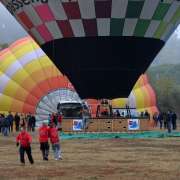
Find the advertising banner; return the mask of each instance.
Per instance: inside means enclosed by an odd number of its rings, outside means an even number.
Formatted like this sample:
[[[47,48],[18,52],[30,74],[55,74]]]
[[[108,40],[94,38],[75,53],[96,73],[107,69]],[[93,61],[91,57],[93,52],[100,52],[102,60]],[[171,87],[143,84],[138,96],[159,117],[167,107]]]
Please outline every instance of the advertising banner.
[[[75,119],[77,120],[73,120],[73,131],[79,131],[83,130],[83,120],[81,119]]]
[[[128,122],[128,130],[139,130],[140,128],[139,119],[129,119]]]

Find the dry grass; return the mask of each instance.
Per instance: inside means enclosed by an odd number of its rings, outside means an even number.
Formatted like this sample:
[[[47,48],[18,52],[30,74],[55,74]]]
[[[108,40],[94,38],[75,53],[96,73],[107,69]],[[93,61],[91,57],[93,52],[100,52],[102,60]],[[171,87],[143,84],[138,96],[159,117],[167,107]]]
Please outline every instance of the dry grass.
[[[131,140],[123,139],[101,140],[65,140],[61,142],[63,154],[63,161],[57,161],[53,160],[52,152],[50,155],[50,160],[47,162],[42,161],[38,143],[36,139],[36,135],[34,135],[34,142],[32,146],[35,163],[34,165],[30,165],[26,159],[26,164],[24,167],[20,165],[18,158],[18,150],[15,144],[15,135],[6,138],[0,135],[0,180],[9,179],[17,180],[22,179],[43,180],[54,179],[77,180],[130,180],[176,180],[180,179],[180,138],[156,139],[141,140],[139,139]]]

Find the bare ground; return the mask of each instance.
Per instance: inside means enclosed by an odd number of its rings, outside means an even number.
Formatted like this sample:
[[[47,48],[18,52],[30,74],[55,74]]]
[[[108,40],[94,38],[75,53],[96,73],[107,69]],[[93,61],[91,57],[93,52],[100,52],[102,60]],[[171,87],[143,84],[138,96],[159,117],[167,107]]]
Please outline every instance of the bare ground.
[[[87,140],[83,139],[71,140],[63,140],[61,143],[62,148],[63,160],[59,161],[54,161],[51,150],[49,161],[47,162],[42,161],[40,150],[36,135],[34,135],[32,148],[33,156],[35,161],[35,165],[30,165],[26,158],[26,166],[21,166],[19,162],[18,149],[15,144],[15,134],[8,137],[2,137],[0,134],[0,180],[9,179],[18,180],[22,179],[43,180],[55,179],[70,180],[144,180],[180,180],[180,138],[152,139],[137,139],[133,140],[123,139],[99,140]]]

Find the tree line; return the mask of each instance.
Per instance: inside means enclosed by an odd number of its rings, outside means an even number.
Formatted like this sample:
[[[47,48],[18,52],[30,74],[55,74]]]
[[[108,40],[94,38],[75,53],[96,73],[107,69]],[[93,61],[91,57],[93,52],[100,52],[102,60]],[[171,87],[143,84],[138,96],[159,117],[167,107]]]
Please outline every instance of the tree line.
[[[158,109],[159,107],[160,111],[166,112],[169,110],[175,111],[180,117],[180,114],[180,69],[180,64],[173,65],[171,64],[167,64],[165,65],[155,66],[148,69],[147,73],[149,78],[150,83],[154,89],[156,93],[157,99]]]

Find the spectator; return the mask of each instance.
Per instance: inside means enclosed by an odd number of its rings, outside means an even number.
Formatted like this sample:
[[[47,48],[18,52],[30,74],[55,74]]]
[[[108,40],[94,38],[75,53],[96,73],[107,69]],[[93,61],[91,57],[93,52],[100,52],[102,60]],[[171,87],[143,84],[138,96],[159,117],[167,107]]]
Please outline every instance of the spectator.
[[[51,118],[51,123],[55,123],[56,127],[57,126],[58,120],[57,119],[57,115],[54,113],[52,113]]]
[[[119,110],[117,108],[116,113],[116,117],[120,117],[121,116]]]
[[[144,116],[144,112],[140,112],[140,117],[143,118]]]
[[[36,120],[35,115],[32,115],[31,118],[32,125],[31,126],[32,129],[31,129],[34,133],[36,125]]]
[[[165,112],[164,111],[163,116],[164,128],[165,130],[167,127],[167,113]]]
[[[0,133],[2,132],[1,128],[2,130],[2,124],[3,118],[1,113],[0,116]]]
[[[49,130],[49,135],[52,146],[53,152],[54,152],[54,156],[55,160],[57,160],[62,159],[61,154],[61,152],[60,143],[58,130],[59,130],[55,125],[54,123],[51,123]]]
[[[26,127],[26,125],[25,116],[22,114],[21,113],[20,120],[20,127]]]
[[[172,124],[173,130],[176,130],[177,126],[176,122],[177,118],[177,116],[175,112],[172,112]]]
[[[32,121],[31,114],[30,111],[26,118],[27,122],[27,130],[30,131],[32,130]]]
[[[17,133],[19,131],[20,121],[20,115],[19,117],[18,113],[16,113],[14,118],[15,124],[15,128]]]
[[[158,120],[160,124],[160,129],[162,129],[163,123],[163,116],[161,112],[158,114]]]
[[[144,116],[145,117],[147,118],[150,119],[150,115],[148,111],[146,110],[145,109]]]
[[[157,127],[158,123],[158,112],[155,112],[153,116],[154,124],[155,127]]]
[[[16,143],[18,147],[20,143],[19,154],[20,152],[20,161],[23,165],[25,164],[24,153],[26,152],[27,155],[30,163],[33,164],[34,162],[31,152],[31,148],[30,144],[32,143],[32,139],[31,135],[27,132],[26,133],[25,127],[20,128],[22,129],[21,131],[16,138]]]
[[[49,129],[46,123],[44,121],[42,125],[39,129],[39,135],[40,149],[42,153],[43,160],[48,160],[49,150],[48,135],[49,137]]]
[[[9,122],[9,132],[13,132],[13,126],[14,118],[12,114],[11,113],[10,111],[7,117],[7,118]]]
[[[171,129],[172,119],[172,113],[170,109],[167,114],[167,123],[168,133],[171,133]]]
[[[2,133],[4,136],[8,136],[9,135],[9,131],[10,123],[8,119],[8,118],[3,117],[1,123],[2,129]]]

